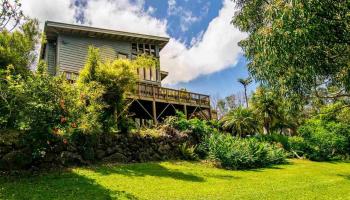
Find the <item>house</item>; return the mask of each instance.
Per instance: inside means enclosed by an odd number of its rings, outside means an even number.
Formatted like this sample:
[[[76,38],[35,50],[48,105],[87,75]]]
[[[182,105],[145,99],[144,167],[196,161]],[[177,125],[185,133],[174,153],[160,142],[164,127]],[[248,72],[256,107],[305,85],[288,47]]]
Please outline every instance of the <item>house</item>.
[[[159,60],[159,52],[165,47],[170,38],[105,29],[47,21],[44,28],[44,32],[46,36],[47,42],[41,49],[40,57],[46,61],[48,66],[48,70],[51,75],[57,75],[63,73],[68,80],[74,81],[86,62],[88,51],[88,47],[92,45],[100,49],[101,59],[114,59],[118,58],[131,59],[135,58],[139,54],[145,54],[152,55]],[[128,102],[127,110],[134,119],[145,120],[151,120],[155,123],[163,119],[167,116],[174,115],[176,110],[182,111],[189,119],[195,116],[205,119],[211,119],[210,99],[208,95],[189,92],[182,90],[178,90],[162,87],[161,81],[167,77],[168,73],[161,70],[159,66],[155,68],[142,68],[138,70],[139,81],[135,87],[135,91],[127,96]]]

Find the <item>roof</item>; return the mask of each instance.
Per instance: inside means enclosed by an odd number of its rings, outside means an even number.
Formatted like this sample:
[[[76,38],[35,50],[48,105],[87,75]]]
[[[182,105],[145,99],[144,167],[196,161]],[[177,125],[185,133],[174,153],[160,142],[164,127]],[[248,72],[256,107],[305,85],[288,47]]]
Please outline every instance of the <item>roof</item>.
[[[161,49],[169,42],[169,38],[165,37],[135,33],[121,31],[106,29],[87,26],[68,24],[59,22],[47,21],[45,23],[44,31],[46,35],[47,39],[56,38],[59,33],[68,34],[73,34],[99,38],[107,38],[111,39],[131,41],[155,44],[159,45],[160,49]]]

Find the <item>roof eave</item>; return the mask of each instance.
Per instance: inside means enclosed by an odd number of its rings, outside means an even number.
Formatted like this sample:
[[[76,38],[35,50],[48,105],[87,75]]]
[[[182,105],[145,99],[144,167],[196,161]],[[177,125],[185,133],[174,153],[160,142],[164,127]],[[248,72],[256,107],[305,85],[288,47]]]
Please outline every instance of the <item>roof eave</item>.
[[[69,24],[59,22],[47,21],[45,23],[44,32],[46,33],[49,29],[50,28],[71,30],[75,30],[88,33],[98,33],[110,35],[126,37],[130,38],[141,39],[150,40],[155,42],[159,45],[161,49],[169,42],[169,38],[165,37],[135,33],[120,31],[105,29],[86,26]]]

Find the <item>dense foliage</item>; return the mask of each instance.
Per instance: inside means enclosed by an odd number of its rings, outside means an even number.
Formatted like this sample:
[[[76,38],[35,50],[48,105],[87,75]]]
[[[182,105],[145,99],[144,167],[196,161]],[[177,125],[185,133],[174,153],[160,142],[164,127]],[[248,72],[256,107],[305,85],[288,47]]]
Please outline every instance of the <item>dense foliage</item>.
[[[117,59],[113,61],[102,62],[98,48],[90,47],[87,62],[80,74],[78,80],[78,86],[83,86],[87,84],[94,84],[101,85],[104,89],[102,95],[102,99],[106,106],[103,110],[101,117],[104,132],[115,132],[121,128],[126,131],[128,127],[126,127],[122,124],[125,120],[123,115],[124,99],[127,92],[131,92],[137,79],[136,69],[140,67],[155,67],[156,61],[151,58],[144,56],[139,56],[136,60],[121,59]]]
[[[345,156],[349,156],[350,152],[350,126],[349,121],[344,120],[350,115],[347,108],[339,112],[339,107],[343,106],[340,104],[332,104],[322,108],[319,114],[310,119],[303,125],[299,129],[299,133],[304,139],[306,143],[307,149],[305,152],[307,157],[314,160],[326,160],[337,159],[341,158]]]
[[[220,121],[222,124],[222,128],[226,131],[230,132],[233,135],[240,136],[238,137],[243,137],[249,135],[253,135],[257,133],[258,133],[258,121],[255,115],[251,109],[242,107],[237,107],[228,112]]]
[[[210,157],[219,161],[222,167],[232,169],[246,169],[263,167],[275,164],[285,163],[286,155],[283,149],[270,144],[266,142],[260,142],[255,139],[242,139],[233,137],[229,135],[221,134],[214,134],[208,139],[209,153]]]
[[[298,129],[298,136],[287,136],[274,133],[270,135],[260,135],[256,137],[262,141],[266,141],[272,143],[278,143],[282,145],[284,149],[290,152],[290,157],[304,157],[313,160],[321,161],[347,158],[350,153],[350,126],[348,121],[344,121],[349,114],[345,108],[340,113],[338,109],[343,106],[337,103],[325,106],[326,107],[321,108],[321,113],[314,116],[310,119],[306,120]]]
[[[240,42],[245,54],[249,61],[248,68],[251,74],[256,80],[261,81],[290,97],[314,95],[327,98],[338,98],[346,96],[349,97],[350,88],[349,47],[350,34],[349,1],[317,0],[278,0],[274,1],[256,0],[234,0],[237,4],[239,8],[232,22],[241,30],[249,33],[249,37]]]
[[[34,20],[29,20],[24,24],[14,31],[10,32],[5,29],[1,30],[0,35],[0,76],[6,70],[8,66],[13,66],[13,73],[17,74],[21,74],[25,76],[29,71],[29,67],[34,61],[36,57],[34,50],[39,38],[38,22]]]

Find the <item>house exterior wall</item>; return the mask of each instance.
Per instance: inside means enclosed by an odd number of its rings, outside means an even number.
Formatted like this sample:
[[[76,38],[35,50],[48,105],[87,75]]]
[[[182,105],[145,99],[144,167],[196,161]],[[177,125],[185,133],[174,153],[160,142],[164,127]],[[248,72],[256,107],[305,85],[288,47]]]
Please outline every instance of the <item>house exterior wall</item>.
[[[47,48],[48,48],[47,55],[47,61],[49,69],[50,74],[64,73],[68,74],[67,78],[71,78],[72,74],[77,75],[84,65],[86,61],[88,54],[88,49],[91,45],[95,47],[99,48],[100,54],[103,61],[112,60],[118,58],[126,58],[130,59],[136,56],[132,49],[132,42],[124,41],[119,41],[108,39],[94,38],[85,36],[65,35],[59,35],[57,38],[57,47],[53,45],[55,43],[48,43]],[[158,65],[157,69],[142,68],[138,70],[139,76],[141,82],[146,82],[152,84],[160,85],[160,68]],[[159,51],[157,46],[156,49],[156,57],[159,57]],[[56,72],[56,65],[58,66],[57,73]]]
[[[48,71],[50,75],[55,75],[56,73],[56,66],[57,68],[56,59],[56,42],[54,41],[49,41],[47,44],[45,51],[46,51],[46,58],[45,58],[47,61]]]

